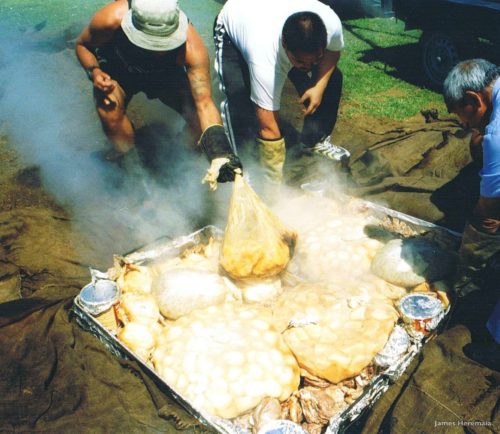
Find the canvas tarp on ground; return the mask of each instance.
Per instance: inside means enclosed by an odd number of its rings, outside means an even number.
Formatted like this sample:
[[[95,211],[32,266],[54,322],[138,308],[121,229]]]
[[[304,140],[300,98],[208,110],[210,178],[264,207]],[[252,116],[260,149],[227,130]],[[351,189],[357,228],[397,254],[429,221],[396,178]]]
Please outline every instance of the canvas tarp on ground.
[[[88,280],[88,266],[99,268],[106,261],[96,249],[101,240],[92,238],[92,234],[80,234],[76,239],[71,226],[71,219],[47,197],[38,183],[26,180],[25,171],[2,179],[0,222],[0,294],[3,300],[23,299],[0,304],[0,432],[128,432],[173,432],[184,429],[197,432],[205,429],[174,402],[132,362],[117,359],[94,337],[80,328],[70,314],[72,299]],[[430,221],[448,223],[458,229],[473,199],[477,186],[477,170],[470,170],[467,141],[455,121],[440,120],[430,123],[416,122],[397,127],[367,122],[339,125],[337,138],[353,151],[350,173],[343,172],[351,193],[382,201],[385,205]],[[485,342],[484,324],[493,305],[494,296],[476,294],[458,304],[447,330],[429,344],[405,374],[377,403],[368,418],[363,420],[365,433],[386,432],[402,433],[423,432],[494,432],[499,429],[499,372],[473,361],[467,348]],[[307,171],[316,164],[314,158],[306,157],[297,162],[288,162],[288,180],[294,184],[328,170],[322,163],[320,170]],[[439,427],[434,423],[460,421],[487,421],[491,426],[455,426],[452,430]],[[467,205],[458,206],[467,194],[472,198]],[[363,426],[354,426],[354,432],[362,431]]]

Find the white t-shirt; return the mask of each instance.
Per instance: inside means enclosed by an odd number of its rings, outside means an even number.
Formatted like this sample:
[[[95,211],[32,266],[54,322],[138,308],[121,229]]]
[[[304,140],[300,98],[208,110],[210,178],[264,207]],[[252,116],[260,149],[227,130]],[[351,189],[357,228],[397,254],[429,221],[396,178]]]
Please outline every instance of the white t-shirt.
[[[220,12],[219,19],[223,24],[231,40],[242,54],[249,67],[251,87],[251,100],[261,108],[272,111],[279,110],[282,90],[288,73],[292,66],[282,45],[281,36],[284,23],[289,16],[297,12],[306,11],[313,12],[320,16],[324,23],[327,31],[327,49],[331,51],[340,51],[344,45],[341,22],[339,18],[330,7],[316,0],[228,0]]]

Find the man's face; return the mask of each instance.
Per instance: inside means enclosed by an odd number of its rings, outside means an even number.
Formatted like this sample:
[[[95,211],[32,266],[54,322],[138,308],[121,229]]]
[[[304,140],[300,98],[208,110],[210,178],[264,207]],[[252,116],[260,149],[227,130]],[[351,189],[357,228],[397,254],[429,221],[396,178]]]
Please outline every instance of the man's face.
[[[459,118],[463,127],[466,129],[476,129],[483,130],[489,121],[489,112],[488,107],[484,100],[483,95],[475,93],[466,97],[464,103],[450,108],[450,113],[455,113]]]
[[[324,50],[320,49],[314,53],[310,53],[301,51],[291,51],[286,49],[287,56],[294,67],[302,71],[307,72],[311,71],[314,65],[318,64],[322,58],[324,54]]]

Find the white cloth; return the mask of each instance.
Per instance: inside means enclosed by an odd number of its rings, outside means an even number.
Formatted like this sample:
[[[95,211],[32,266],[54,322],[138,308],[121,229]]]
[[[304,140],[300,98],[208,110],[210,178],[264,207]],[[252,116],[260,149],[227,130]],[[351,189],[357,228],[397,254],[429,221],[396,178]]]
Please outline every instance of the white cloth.
[[[282,45],[281,36],[283,26],[287,18],[294,13],[304,11],[314,12],[322,18],[327,31],[327,49],[331,51],[340,51],[344,45],[342,29],[340,19],[330,7],[315,0],[228,0],[219,14],[219,22],[223,24],[226,31],[232,42],[241,53],[249,67],[251,87],[251,100],[260,107],[267,110],[275,111],[279,110],[282,90],[288,73],[292,66]]]

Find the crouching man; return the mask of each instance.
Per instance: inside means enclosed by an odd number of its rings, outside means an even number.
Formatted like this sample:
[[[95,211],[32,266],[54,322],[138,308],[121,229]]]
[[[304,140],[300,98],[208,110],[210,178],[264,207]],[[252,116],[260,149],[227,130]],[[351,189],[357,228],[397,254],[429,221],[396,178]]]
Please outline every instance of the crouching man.
[[[444,99],[449,112],[457,114],[465,129],[472,129],[471,152],[473,156],[482,156],[482,168],[480,172],[480,196],[471,217],[464,230],[459,256],[459,267],[456,285],[459,295],[464,295],[475,287],[470,280],[474,275],[478,275],[492,257],[500,252],[500,68],[481,58],[461,62],[452,69],[444,82],[443,91]]]
[[[287,75],[300,95],[300,101],[304,106],[304,124],[300,142],[308,149],[333,159],[342,160],[350,155],[346,150],[332,144],[329,136],[336,122],[342,84],[342,76],[337,64],[344,44],[341,23],[332,9],[316,0],[228,0],[217,17],[214,29],[216,52],[215,68],[218,74],[223,92],[226,98],[222,105],[222,116],[235,150],[248,138],[248,128],[256,118],[256,130],[251,135],[256,136],[265,177],[270,182],[281,183],[283,166],[285,159],[285,142],[278,123],[281,95]]]
[[[96,12],[89,24],[81,33],[76,44],[76,54],[89,79],[93,84],[96,107],[105,133],[114,146],[114,158],[120,159],[134,149],[135,139],[134,129],[127,114],[127,106],[134,95],[142,91],[151,99],[158,99],[178,112],[186,121],[194,138],[199,138],[198,144],[212,163],[208,178],[220,182],[233,181],[235,170],[241,169],[241,164],[231,147],[224,130],[219,112],[212,99],[208,52],[200,36],[178,5],[177,0],[119,0],[108,4]]]

